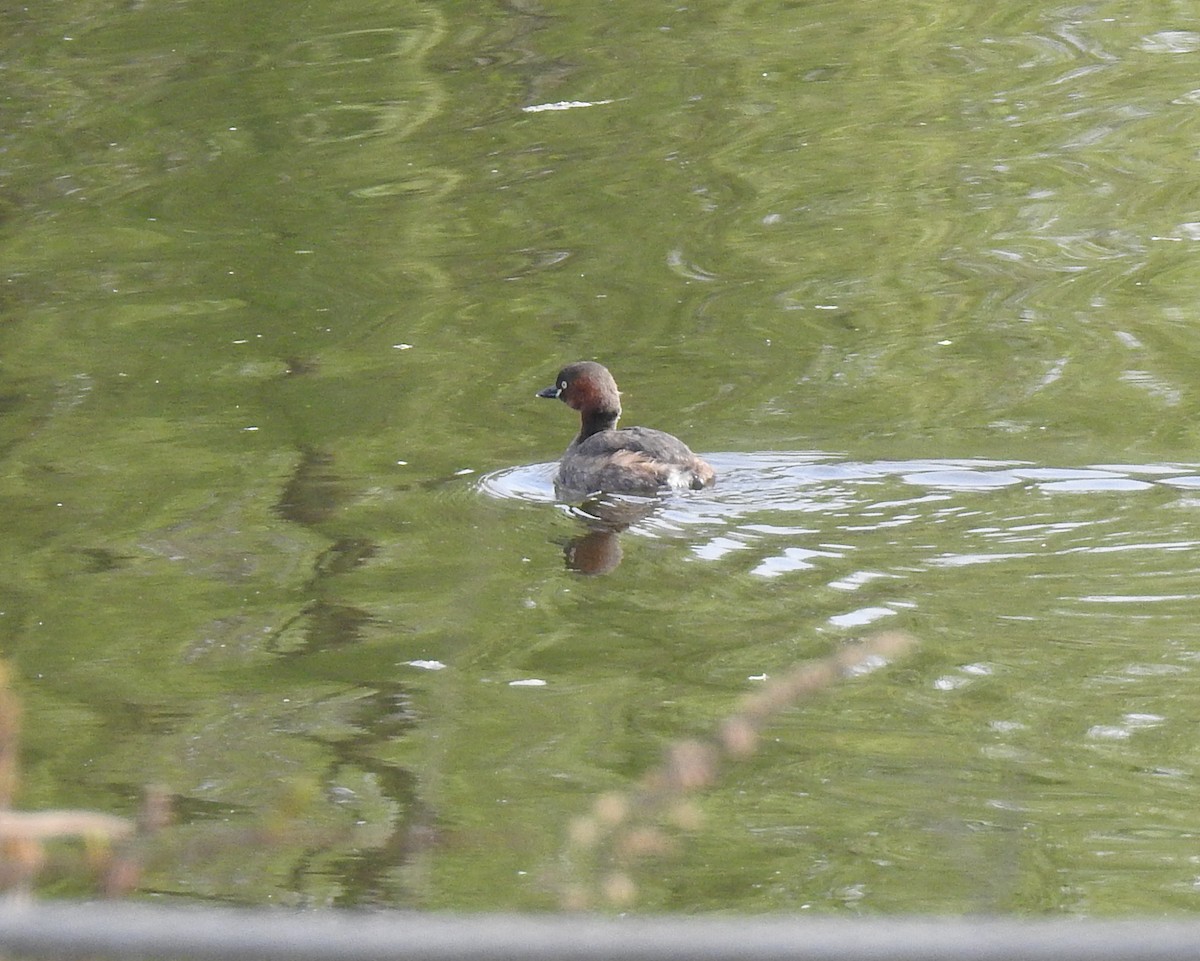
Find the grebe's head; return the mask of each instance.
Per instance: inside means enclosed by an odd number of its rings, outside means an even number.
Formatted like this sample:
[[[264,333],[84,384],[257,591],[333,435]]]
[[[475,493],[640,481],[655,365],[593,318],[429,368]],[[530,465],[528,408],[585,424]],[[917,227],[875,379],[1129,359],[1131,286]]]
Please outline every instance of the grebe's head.
[[[538,397],[561,400],[573,409],[580,411],[585,415],[600,414],[619,415],[621,410],[619,392],[615,381],[609,371],[601,364],[589,361],[581,361],[566,366],[558,373],[554,385],[537,392]]]

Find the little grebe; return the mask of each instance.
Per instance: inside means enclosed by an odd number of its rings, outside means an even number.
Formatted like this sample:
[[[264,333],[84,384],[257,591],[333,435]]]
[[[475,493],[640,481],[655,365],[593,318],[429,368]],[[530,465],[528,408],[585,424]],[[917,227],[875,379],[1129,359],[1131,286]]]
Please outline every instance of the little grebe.
[[[537,397],[559,399],[581,413],[581,429],[562,457],[555,483],[557,489],[582,494],[600,492],[650,494],[663,489],[700,489],[714,484],[715,470],[677,438],[665,432],[641,427],[615,429],[621,410],[618,388],[610,372],[601,364],[585,361],[571,364],[560,371],[554,385],[538,392]]]

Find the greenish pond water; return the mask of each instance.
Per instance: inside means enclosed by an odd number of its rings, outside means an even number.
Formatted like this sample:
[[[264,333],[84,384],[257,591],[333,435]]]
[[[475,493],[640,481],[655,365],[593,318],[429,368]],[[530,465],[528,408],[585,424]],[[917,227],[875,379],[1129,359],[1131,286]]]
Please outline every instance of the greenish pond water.
[[[1196,5],[727,3],[133,2],[0,5],[0,646],[24,709],[22,806],[134,812],[145,784],[167,785],[178,817],[151,849],[141,890],[147,896],[236,902],[461,909],[552,909],[567,889],[603,890],[620,867],[630,910],[1130,914],[1193,911],[1200,899],[1200,718],[1197,557],[1200,516],[1200,34]],[[669,745],[706,735],[769,679],[884,627],[908,631],[916,649],[780,714],[756,751],[690,798],[696,809],[629,856],[588,848],[579,831],[599,798],[632,791]],[[573,434],[570,411],[533,398],[565,361],[605,361],[623,386],[626,420],[677,432],[721,472],[715,489],[648,505],[555,505],[549,466]],[[49,873],[46,893],[86,894],[86,871]]]

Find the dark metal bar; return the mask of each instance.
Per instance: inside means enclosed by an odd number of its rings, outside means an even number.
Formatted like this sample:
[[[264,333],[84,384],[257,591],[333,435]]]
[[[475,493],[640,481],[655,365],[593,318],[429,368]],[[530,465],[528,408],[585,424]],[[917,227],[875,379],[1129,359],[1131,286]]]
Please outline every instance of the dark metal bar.
[[[868,919],[768,917],[643,917],[604,919],[588,916],[438,915],[395,913],[311,912],[171,907],[140,903],[82,904],[27,902],[0,905],[0,953],[31,958],[176,959],[183,961],[527,961],[957,961],[1174,961],[1200,957],[1200,921],[1130,921],[977,919]]]

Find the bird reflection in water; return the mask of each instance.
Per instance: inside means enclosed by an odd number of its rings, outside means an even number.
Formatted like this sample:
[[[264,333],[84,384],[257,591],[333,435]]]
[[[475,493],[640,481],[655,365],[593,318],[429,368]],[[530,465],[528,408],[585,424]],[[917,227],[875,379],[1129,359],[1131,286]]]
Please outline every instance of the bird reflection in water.
[[[594,576],[609,574],[620,565],[623,555],[620,537],[622,532],[655,512],[662,503],[657,497],[634,497],[626,495],[597,495],[572,508],[572,514],[586,526],[585,532],[570,539],[564,546],[564,557],[567,568],[585,575]]]

